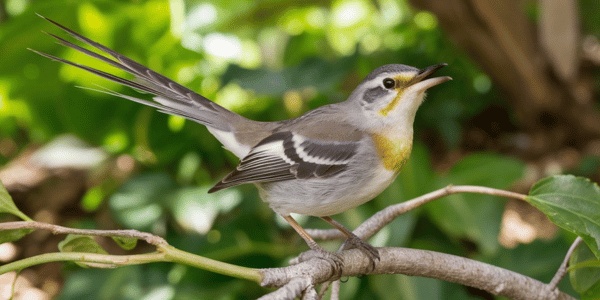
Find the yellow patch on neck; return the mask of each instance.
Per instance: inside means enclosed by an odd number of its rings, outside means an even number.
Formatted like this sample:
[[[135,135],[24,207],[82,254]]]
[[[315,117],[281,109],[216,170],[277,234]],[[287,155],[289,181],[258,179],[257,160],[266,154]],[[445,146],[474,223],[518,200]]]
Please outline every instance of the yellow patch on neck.
[[[391,139],[385,135],[377,134],[372,134],[372,138],[378,154],[385,168],[390,171],[399,172],[403,165],[405,164],[409,157],[412,149],[412,138],[404,139]]]

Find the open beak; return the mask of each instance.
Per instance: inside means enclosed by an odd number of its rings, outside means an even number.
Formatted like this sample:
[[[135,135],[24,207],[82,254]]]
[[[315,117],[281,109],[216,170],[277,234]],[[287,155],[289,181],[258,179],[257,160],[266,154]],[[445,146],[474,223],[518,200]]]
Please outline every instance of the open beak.
[[[452,80],[452,78],[448,76],[435,77],[431,78],[426,78],[441,68],[447,66],[446,62],[439,64],[433,65],[420,70],[418,74],[414,77],[412,85],[418,85],[420,90],[425,90],[430,88],[436,85],[443,83],[447,81]]]

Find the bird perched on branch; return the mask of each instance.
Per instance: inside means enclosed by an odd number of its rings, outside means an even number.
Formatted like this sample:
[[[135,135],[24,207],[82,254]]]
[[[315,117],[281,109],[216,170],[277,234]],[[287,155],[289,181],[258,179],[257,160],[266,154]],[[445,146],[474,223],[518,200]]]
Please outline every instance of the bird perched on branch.
[[[274,122],[260,122],[247,119],[225,108],[136,62],[54,21],[41,16],[78,40],[96,50],[92,51],[52,34],[59,43],[93,57],[133,75],[133,81],[83,65],[41,52],[33,51],[48,58],[77,67],[123,85],[155,95],[151,101],[107,90],[103,92],[152,107],[163,113],[181,116],[203,125],[230,151],[241,159],[239,165],[208,192],[214,192],[241,184],[254,183],[258,189],[261,197],[273,210],[287,221],[307,243],[309,247],[320,255],[340,262],[338,256],[322,249],[290,215],[294,213],[320,217],[342,232],[347,238],[347,244],[356,247],[366,254],[373,266],[380,257],[377,250],[330,217],[367,202],[379,194],[394,180],[410,155],[413,135],[413,122],[418,108],[424,99],[426,90],[451,79],[446,76],[429,78],[433,73],[447,64],[439,64],[420,69],[400,64],[385,65],[374,70],[362,81],[344,102],[322,106],[294,119]]]

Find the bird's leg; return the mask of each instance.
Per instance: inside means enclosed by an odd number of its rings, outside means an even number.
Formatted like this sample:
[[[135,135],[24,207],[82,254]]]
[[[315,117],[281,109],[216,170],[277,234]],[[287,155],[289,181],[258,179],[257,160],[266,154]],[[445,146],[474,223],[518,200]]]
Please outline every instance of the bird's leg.
[[[377,249],[371,245],[364,241],[342,225],[342,224],[334,220],[330,216],[321,217],[321,218],[339,230],[347,237],[346,244],[350,246],[358,249],[364,253],[369,258],[371,269],[374,269],[375,265],[375,260],[379,261],[380,259],[379,253]]]
[[[286,216],[282,216],[292,227],[305,241],[312,250],[318,250],[316,251],[325,250],[320,246],[316,243],[316,242],[290,215]]]
[[[327,251],[320,246],[316,242],[290,215],[282,216],[292,227],[305,241],[312,250],[321,258],[327,259],[333,262],[334,274],[336,277],[340,277],[343,265],[343,261],[340,256],[334,253]],[[301,260],[305,260],[309,257],[300,257]]]

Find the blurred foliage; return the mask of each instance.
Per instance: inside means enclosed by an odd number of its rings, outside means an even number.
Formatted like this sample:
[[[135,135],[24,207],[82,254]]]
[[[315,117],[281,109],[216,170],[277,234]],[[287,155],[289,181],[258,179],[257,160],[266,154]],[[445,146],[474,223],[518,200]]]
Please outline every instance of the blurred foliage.
[[[435,172],[432,165],[435,155],[425,145],[435,144],[437,149],[457,149],[465,122],[492,105],[506,107],[487,76],[444,37],[433,14],[412,9],[406,1],[382,0],[293,1],[289,0],[250,1],[150,0],[115,1],[111,0],[4,0],[7,14],[0,26],[0,163],[7,163],[29,145],[48,142],[60,134],[71,133],[115,156],[128,155],[143,167],[120,188],[106,181],[90,189],[82,200],[81,207],[90,212],[108,208],[120,226],[159,233],[177,248],[249,267],[280,267],[305,247],[304,242],[263,204],[253,186],[246,186],[209,195],[205,191],[238,162],[202,126],[154,111],[150,108],[83,88],[98,85],[126,93],[136,93],[71,67],[61,65],[26,50],[30,48],[104,69],[95,61],[56,44],[41,32],[57,32],[50,24],[35,16],[34,11],[53,19],[140,62],[246,117],[266,121],[295,117],[312,108],[344,100],[360,80],[373,69],[387,63],[403,63],[420,67],[445,62],[450,66],[440,71],[455,80],[433,89],[417,115],[415,146],[412,157],[395,183],[377,199],[335,218],[352,227],[384,207],[450,184],[474,184],[506,189],[524,174],[523,162],[493,153],[468,154],[445,173]],[[477,258],[545,280],[550,278],[562,259],[572,237],[560,237],[546,245],[539,242],[508,251],[497,244],[503,201],[487,197],[454,195],[400,217],[371,240],[376,245],[416,247]],[[179,265],[153,264],[109,270],[83,269],[70,265],[65,268],[66,283],[59,299],[222,299],[255,298],[267,292],[254,284]],[[478,299],[472,292],[451,283],[397,275],[351,278],[342,285],[342,298],[439,299]],[[316,218],[299,218],[306,226],[328,228]],[[79,225],[88,227],[90,220],[82,217]],[[339,243],[326,241],[325,245],[333,250]],[[597,166],[597,159],[588,163]]]
[[[600,293],[600,274],[597,269],[600,268],[599,261],[591,250],[592,248],[582,245],[576,249],[570,259],[569,263],[571,267],[581,266],[581,264],[587,264],[587,267],[578,268],[569,273],[572,285],[577,292],[581,294],[582,299],[596,299]]]

